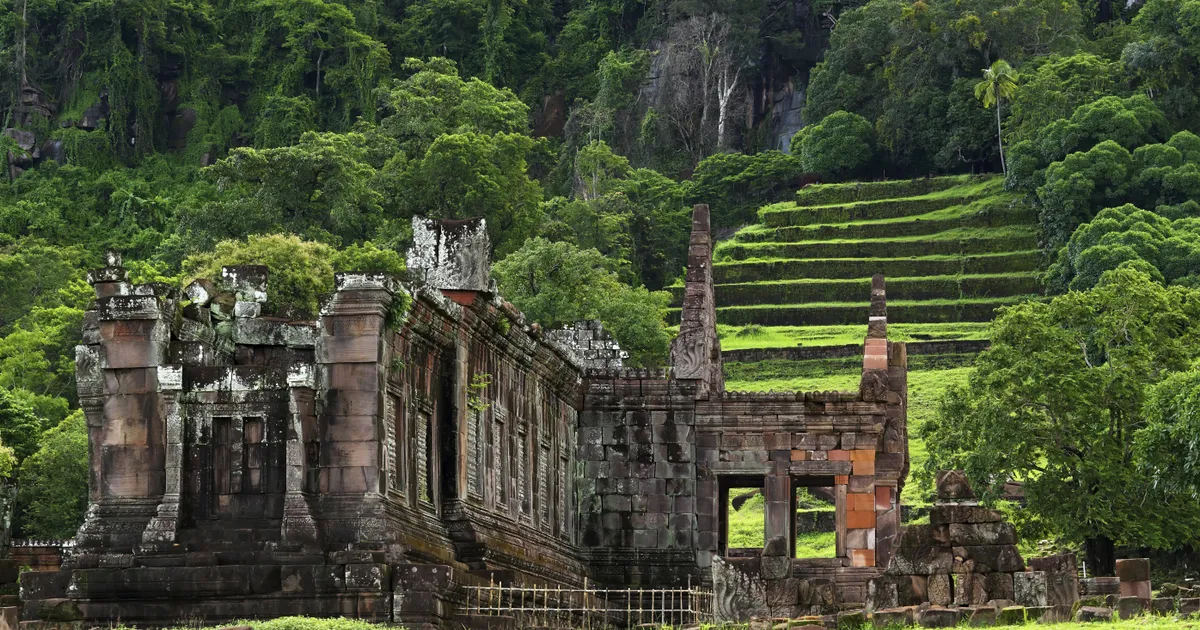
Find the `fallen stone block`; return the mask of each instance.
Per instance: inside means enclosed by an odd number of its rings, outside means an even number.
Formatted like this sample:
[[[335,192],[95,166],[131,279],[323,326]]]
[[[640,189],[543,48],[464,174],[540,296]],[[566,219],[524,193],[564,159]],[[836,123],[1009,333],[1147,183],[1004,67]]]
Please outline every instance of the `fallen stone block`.
[[[1200,613],[1200,598],[1183,598],[1179,600],[1178,606],[1178,610],[1180,614],[1185,616]]]
[[[956,626],[958,622],[958,611],[948,608],[929,608],[920,612],[917,617],[918,625],[925,628],[948,628]]]
[[[1149,608],[1149,601],[1142,598],[1131,596],[1124,596],[1119,598],[1116,611],[1120,619],[1124,620],[1133,618],[1142,614]]]
[[[845,630],[857,630],[866,623],[867,617],[864,611],[859,610],[853,611],[843,611],[837,614],[837,628]]]
[[[1046,623],[1050,624],[1070,622],[1073,618],[1073,607],[1066,605],[1052,605],[1047,607],[1027,608],[1027,615],[1030,619],[1034,619],[1036,614],[1037,623]]]
[[[69,599],[61,598],[49,599],[39,601],[37,607],[37,612],[38,618],[46,621],[63,622],[68,622],[79,621],[83,619],[82,613],[75,602]]]
[[[1021,625],[1026,623],[1026,608],[1023,606],[1009,606],[1000,610],[996,619],[997,625]]]
[[[1111,622],[1113,618],[1113,612],[1111,608],[1091,606],[1082,606],[1075,614],[1074,621],[1079,622]]]
[[[969,625],[975,627],[981,627],[992,626],[996,624],[996,608],[989,606],[977,607],[972,609],[968,621]]]
[[[1172,597],[1158,597],[1152,599],[1150,603],[1150,609],[1153,614],[1162,615],[1167,615],[1174,614],[1176,607],[1175,599]]]
[[[912,607],[886,609],[877,611],[871,615],[871,623],[877,628],[902,627],[914,625],[914,613],[915,609]]]

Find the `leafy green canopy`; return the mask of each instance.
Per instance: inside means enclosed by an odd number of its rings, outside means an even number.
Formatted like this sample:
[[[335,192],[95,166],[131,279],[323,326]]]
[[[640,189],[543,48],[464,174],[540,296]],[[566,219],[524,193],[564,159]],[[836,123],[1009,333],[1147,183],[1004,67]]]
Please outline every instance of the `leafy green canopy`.
[[[1044,172],[1044,184],[1037,188],[1042,226],[1051,246],[1066,242],[1078,225],[1091,220],[1101,208],[1128,203],[1155,210],[1158,214],[1173,217],[1200,216],[1200,137],[1185,131],[1175,134],[1167,143],[1138,146],[1132,153],[1113,140],[1105,140],[1085,151],[1068,154],[1063,160],[1050,164]]]
[[[401,277],[406,270],[404,262],[395,251],[378,248],[369,242],[339,250],[323,243],[304,241],[294,235],[275,234],[249,237],[246,241],[229,240],[218,243],[212,252],[192,256],[183,263],[185,283],[198,278],[219,279],[222,266],[252,264],[267,266],[269,273],[266,308],[270,312],[298,316],[315,316],[321,300],[334,290],[334,271],[379,271]]]
[[[658,366],[665,362],[670,339],[663,320],[670,295],[664,292],[651,292],[642,287],[633,288],[621,282],[610,268],[611,262],[594,249],[580,249],[572,244],[536,238],[528,240],[519,250],[493,266],[500,293],[521,310],[529,321],[536,322],[546,328],[556,328],[583,320],[598,319],[629,355],[629,364],[633,366]]]
[[[1158,281],[1165,283],[1177,283],[1200,288],[1200,218],[1183,218],[1172,221],[1162,215],[1140,209],[1130,203],[1122,206],[1103,210],[1092,221],[1077,228],[1048,273],[1051,286],[1056,289],[1086,289],[1095,285],[1103,273],[1127,263],[1136,264]]]
[[[77,410],[61,422],[40,434],[35,451],[22,461],[18,475],[18,492],[15,518],[20,535],[32,537],[59,538],[73,537],[86,512],[89,470],[88,465],[88,434],[82,411]]]
[[[1147,397],[1154,386],[1187,369],[1200,352],[1194,341],[1200,332],[1200,292],[1180,287],[1166,288],[1135,267],[1125,266],[1104,273],[1094,288],[1057,297],[1048,303],[1030,302],[1004,309],[992,326],[992,347],[978,357],[967,385],[950,389],[936,417],[918,429],[930,452],[926,472],[960,466],[988,499],[997,497],[1003,483],[1013,478],[1024,483],[1027,509],[1017,513],[1028,535],[1056,534],[1071,542],[1089,542],[1092,550],[1098,540],[1161,549],[1195,542],[1200,510],[1192,494],[1157,484],[1150,471],[1156,462],[1142,457],[1148,452],[1139,446],[1139,431],[1148,421]],[[1154,412],[1154,417],[1171,419],[1172,413]],[[1182,448],[1191,442],[1181,441],[1165,446]]]
[[[818,121],[839,110],[855,113],[874,122],[881,150],[895,167],[908,174],[922,175],[936,169],[961,169],[964,164],[999,165],[994,147],[969,141],[969,136],[987,133],[989,121],[994,136],[995,126],[967,89],[954,85],[963,77],[976,77],[995,60],[1005,58],[1017,65],[1042,54],[1074,52],[1082,40],[1083,17],[1078,4],[1044,0],[925,0],[909,3],[892,0],[876,0],[840,15],[824,60],[812,71],[804,118]]]
[[[870,122],[861,116],[843,111],[837,111],[827,116],[819,123],[804,127],[793,136],[791,147],[792,152],[798,154],[803,170],[808,173],[818,173],[834,180],[845,180],[864,173],[873,160],[875,147],[875,132]]]

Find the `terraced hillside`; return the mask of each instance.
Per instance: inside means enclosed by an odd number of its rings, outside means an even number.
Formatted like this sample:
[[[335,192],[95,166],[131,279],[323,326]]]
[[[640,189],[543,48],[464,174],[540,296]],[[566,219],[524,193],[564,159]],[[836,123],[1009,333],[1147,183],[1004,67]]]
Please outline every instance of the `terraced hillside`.
[[[1017,195],[1004,192],[1001,179],[963,176],[916,180],[810,186],[798,192],[795,200],[761,208],[758,223],[744,228],[715,248],[714,257],[718,321],[726,358],[727,386],[738,391],[855,389],[861,369],[861,343],[865,336],[871,274],[884,273],[887,279],[889,338],[910,341],[910,417],[916,424],[932,413],[945,386],[965,379],[971,355],[986,344],[986,329],[997,308],[1040,295],[1042,255],[1038,248],[1034,211]],[[921,459],[923,447],[913,444],[914,459]]]

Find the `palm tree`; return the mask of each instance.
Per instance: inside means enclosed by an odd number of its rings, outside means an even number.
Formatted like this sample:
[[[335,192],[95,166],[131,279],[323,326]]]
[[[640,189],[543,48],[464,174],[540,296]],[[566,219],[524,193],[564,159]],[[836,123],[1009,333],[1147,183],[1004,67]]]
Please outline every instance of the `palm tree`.
[[[1005,60],[997,60],[988,68],[984,70],[983,78],[975,87],[975,97],[982,102],[986,109],[996,104],[997,136],[1003,172],[1007,177],[1007,169],[1004,154],[1001,131],[1001,104],[1002,100],[1011,98],[1017,87],[1018,75]]]

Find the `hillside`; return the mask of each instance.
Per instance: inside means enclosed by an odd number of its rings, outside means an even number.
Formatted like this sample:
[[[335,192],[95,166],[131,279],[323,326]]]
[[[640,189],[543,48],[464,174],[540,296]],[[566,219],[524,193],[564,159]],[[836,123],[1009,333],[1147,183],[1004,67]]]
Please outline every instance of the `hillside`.
[[[1019,194],[1005,192],[1001,178],[954,177],[809,186],[798,192],[795,200],[766,206],[758,212],[759,222],[744,228],[715,248],[714,259],[718,319],[729,389],[747,391],[853,389],[858,385],[871,275],[882,272],[887,278],[889,338],[910,342],[910,420],[916,426],[935,412],[938,398],[948,385],[964,381],[973,353],[986,346],[987,325],[997,308],[1042,294],[1035,213]],[[911,451],[917,465],[924,459],[924,446],[914,440]],[[671,288],[677,302],[682,288]]]

